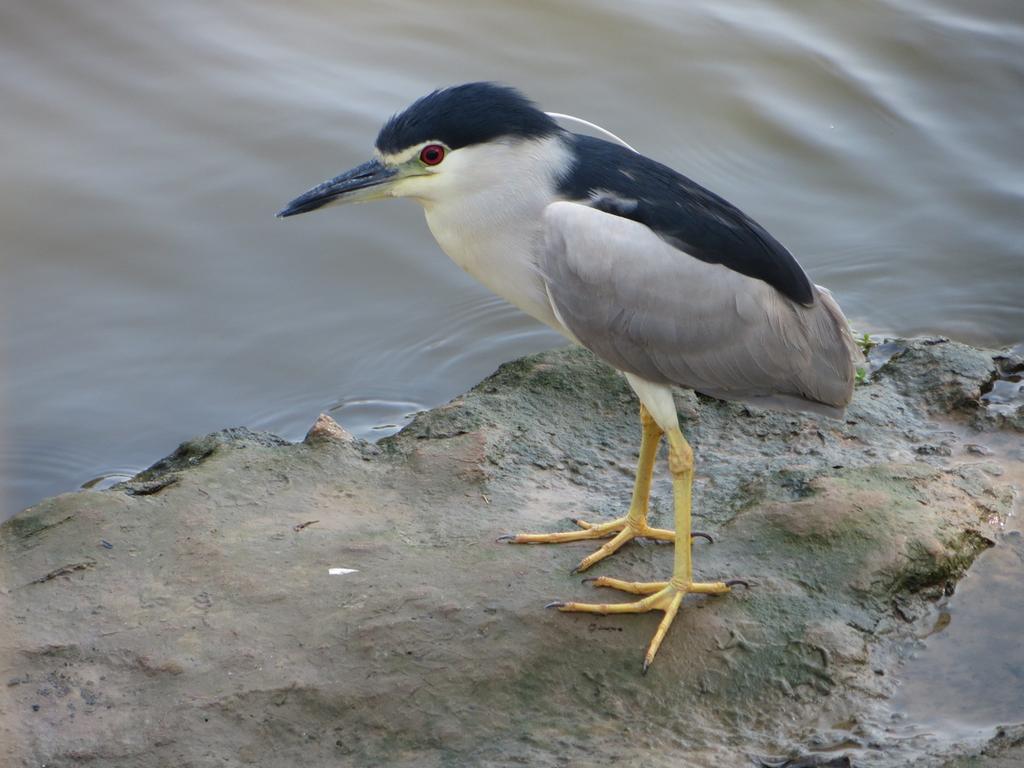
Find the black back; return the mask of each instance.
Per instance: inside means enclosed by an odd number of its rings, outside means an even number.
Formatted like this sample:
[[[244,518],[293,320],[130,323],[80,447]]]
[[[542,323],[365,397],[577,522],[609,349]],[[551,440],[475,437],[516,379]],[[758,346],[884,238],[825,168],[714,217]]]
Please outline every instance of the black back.
[[[486,142],[502,136],[513,136],[525,138],[540,138],[562,131],[558,124],[518,91],[510,87],[488,82],[476,82],[451,87],[435,91],[419,99],[402,112],[391,117],[381,130],[376,141],[376,148],[384,153],[393,153],[431,139],[442,141],[451,149]]]
[[[648,227],[673,246],[702,261],[719,264],[767,283],[792,300],[807,306],[813,304],[814,296],[809,279],[789,251],[758,224],[730,203],[668,167],[619,145],[588,136],[569,134],[576,156],[576,162],[562,181],[559,191],[565,199],[584,202],[605,212],[634,220]]]

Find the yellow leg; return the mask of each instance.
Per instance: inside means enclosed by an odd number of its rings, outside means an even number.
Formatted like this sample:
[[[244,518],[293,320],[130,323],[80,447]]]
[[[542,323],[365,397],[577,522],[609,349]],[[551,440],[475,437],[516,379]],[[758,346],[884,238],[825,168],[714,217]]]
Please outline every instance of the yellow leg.
[[[559,543],[614,537],[580,562],[575,571],[582,571],[615,552],[631,539],[643,537],[664,541],[675,541],[674,531],[649,527],[647,519],[651,481],[656,454],[663,433],[645,407],[641,404],[642,441],[631,505],[626,515],[610,522],[597,524],[581,520],[573,521],[583,530],[545,534],[523,534],[503,536],[499,540],[517,544]]]
[[[614,588],[628,593],[646,596],[639,601],[627,603],[591,603],[557,602],[548,605],[564,611],[610,614],[639,613],[657,610],[663,611],[664,615],[646,653],[643,665],[644,673],[653,660],[681,604],[683,598],[687,593],[722,594],[729,592],[734,585],[747,583],[736,580],[721,582],[694,582],[692,576],[691,504],[692,499],[693,453],[678,427],[667,433],[669,445],[669,465],[673,480],[676,531],[674,564],[672,578],[666,582],[630,582],[604,577],[593,579],[594,586]]]

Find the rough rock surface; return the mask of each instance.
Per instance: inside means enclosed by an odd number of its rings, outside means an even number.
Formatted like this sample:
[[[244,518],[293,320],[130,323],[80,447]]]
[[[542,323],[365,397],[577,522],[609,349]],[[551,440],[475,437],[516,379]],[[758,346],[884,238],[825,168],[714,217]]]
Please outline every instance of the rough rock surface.
[[[906,644],[935,623],[930,601],[952,589],[1009,511],[1013,490],[987,469],[994,459],[967,448],[1019,427],[1021,419],[987,417],[979,399],[1006,368],[1006,358],[950,341],[898,342],[859,391],[844,423],[759,410],[680,393],[680,418],[697,455],[695,527],[714,533],[716,544],[694,544],[698,577],[750,579],[754,586],[720,598],[689,597],[649,674],[640,675],[642,655],[659,615],[600,617],[542,610],[552,598],[595,599],[595,590],[569,571],[595,545],[511,546],[494,542],[502,532],[569,529],[571,517],[609,518],[627,507],[639,433],[635,402],[623,379],[582,350],[556,351],[510,363],[465,396],[416,418],[402,433],[377,445],[367,445],[321,419],[301,445],[236,428],[184,444],[174,454],[116,489],[63,495],[30,508],[0,528],[2,710],[0,764],[16,766],[462,766],[992,765],[1021,745],[1013,732],[969,753],[922,734],[908,738],[890,719],[887,705]],[[672,547],[633,543],[589,573],[648,580],[669,576]],[[671,528],[671,489],[662,456],[651,501],[653,522]]]

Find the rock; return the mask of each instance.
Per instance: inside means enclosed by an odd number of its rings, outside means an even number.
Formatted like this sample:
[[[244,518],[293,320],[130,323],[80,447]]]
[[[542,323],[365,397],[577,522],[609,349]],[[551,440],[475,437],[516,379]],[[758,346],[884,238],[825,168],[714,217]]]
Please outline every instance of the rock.
[[[912,340],[875,374],[876,378],[887,378],[895,384],[898,391],[910,395],[931,413],[945,414],[978,408],[983,389],[998,375],[998,367],[994,353],[942,338]],[[893,361],[900,361],[899,365],[893,365]]]
[[[353,442],[355,438],[331,417],[322,412],[306,434],[303,442],[309,445],[314,445],[319,442],[326,441]]]
[[[581,349],[560,350],[507,364],[468,394],[416,418],[404,431],[374,446],[354,439],[323,415],[301,444],[236,428],[190,442],[127,483],[106,491],[72,493],[41,502],[0,527],[3,695],[0,760],[3,765],[201,766],[642,765],[941,765],[963,747],[909,740],[882,725],[908,643],[935,623],[934,600],[949,591],[991,539],[1014,497],[997,471],[1001,455],[990,439],[1004,422],[983,418],[982,389],[996,370],[995,354],[951,342],[901,341],[867,384],[861,385],[843,423],[682,394],[679,414],[697,457],[695,527],[713,533],[716,543],[694,545],[698,577],[749,579],[753,588],[715,599],[688,598],[648,675],[639,671],[657,617],[566,615],[541,609],[554,598],[593,599],[599,594],[568,572],[594,544],[526,547],[494,543],[502,532],[566,529],[572,517],[609,518],[628,506],[639,434],[635,402],[623,378]],[[672,547],[629,545],[592,572],[642,580],[668,577]],[[652,494],[652,523],[672,526],[671,486],[661,458]]]

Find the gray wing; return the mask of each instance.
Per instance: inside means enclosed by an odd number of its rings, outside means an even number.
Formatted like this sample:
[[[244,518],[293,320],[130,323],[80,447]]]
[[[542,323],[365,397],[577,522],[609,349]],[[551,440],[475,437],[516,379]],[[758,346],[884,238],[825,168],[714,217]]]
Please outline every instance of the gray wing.
[[[803,306],[787,298],[765,282],[722,266],[693,258],[666,243],[643,224],[576,203],[558,202],[547,207],[539,265],[557,319],[585,346],[617,368],[653,382],[677,384],[719,398],[839,415],[852,396],[856,350],[843,314],[828,292],[816,286],[813,305]]]

